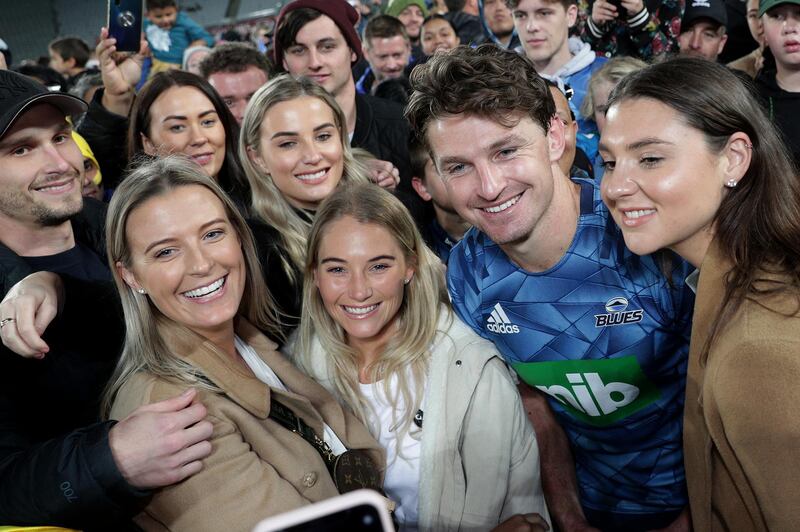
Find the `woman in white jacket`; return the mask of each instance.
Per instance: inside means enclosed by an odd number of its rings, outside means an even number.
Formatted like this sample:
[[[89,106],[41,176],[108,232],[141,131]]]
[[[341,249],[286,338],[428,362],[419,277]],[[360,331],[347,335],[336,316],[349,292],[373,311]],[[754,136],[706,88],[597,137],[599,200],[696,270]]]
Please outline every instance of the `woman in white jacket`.
[[[408,212],[393,195],[370,184],[341,187],[319,209],[308,240],[302,319],[298,338],[292,348],[299,365],[358,415],[388,451],[385,492],[398,503],[396,514],[403,530],[488,530],[511,518],[525,521],[530,530],[545,529],[550,521],[540,484],[538,447],[514,383],[494,347],[460,322],[451,312],[439,260],[424,244]]]

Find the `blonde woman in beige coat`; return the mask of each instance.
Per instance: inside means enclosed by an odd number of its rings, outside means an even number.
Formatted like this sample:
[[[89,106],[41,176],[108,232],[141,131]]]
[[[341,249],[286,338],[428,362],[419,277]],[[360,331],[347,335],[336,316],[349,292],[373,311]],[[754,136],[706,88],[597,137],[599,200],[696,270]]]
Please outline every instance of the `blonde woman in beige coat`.
[[[325,390],[296,369],[293,364],[276,351],[278,345],[265,335],[277,331],[273,308],[261,274],[250,231],[229,198],[190,161],[170,156],[141,166],[122,183],[110,205],[107,232],[109,258],[125,312],[127,333],[124,351],[106,397],[111,417],[124,416],[138,407],[195,388],[213,426],[210,455],[202,461],[202,470],[184,481],[158,491],[135,521],[146,530],[249,530],[263,518],[339,494],[319,450],[269,416],[276,400],[293,411],[338,455],[348,449],[363,449],[379,469],[383,463],[383,453],[364,427]],[[183,459],[192,462],[194,450],[189,448]]]

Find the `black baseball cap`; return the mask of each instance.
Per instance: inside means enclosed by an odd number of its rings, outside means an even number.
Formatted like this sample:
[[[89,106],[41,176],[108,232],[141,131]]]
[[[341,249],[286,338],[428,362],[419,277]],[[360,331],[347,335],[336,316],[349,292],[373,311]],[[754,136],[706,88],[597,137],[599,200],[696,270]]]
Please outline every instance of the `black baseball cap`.
[[[689,28],[697,19],[705,18],[717,23],[720,26],[727,26],[727,12],[724,0],[687,0],[685,9],[681,24],[681,30],[682,32]]]
[[[87,104],[79,98],[63,93],[51,92],[43,85],[26,76],[7,70],[0,70],[0,139],[4,136],[13,124],[30,106],[40,103],[52,104],[59,109],[67,116],[73,116],[86,112]]]

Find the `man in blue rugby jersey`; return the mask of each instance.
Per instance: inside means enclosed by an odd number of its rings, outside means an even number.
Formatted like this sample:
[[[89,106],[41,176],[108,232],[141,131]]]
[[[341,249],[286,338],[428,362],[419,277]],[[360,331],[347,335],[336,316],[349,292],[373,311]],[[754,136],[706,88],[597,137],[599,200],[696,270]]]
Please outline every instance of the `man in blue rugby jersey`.
[[[564,130],[547,87],[528,59],[490,45],[475,49],[461,48],[434,58],[411,74],[414,91],[406,113],[417,135],[425,142],[456,211],[474,226],[453,250],[448,263],[448,284],[456,313],[482,336],[491,340],[526,384],[521,386],[542,454],[543,482],[553,518],[561,530],[689,530],[681,439],[681,423],[693,296],[683,281],[690,271],[682,261],[659,265],[652,257],[638,257],[629,252],[600,198],[597,182],[564,175],[557,164],[564,148]]]

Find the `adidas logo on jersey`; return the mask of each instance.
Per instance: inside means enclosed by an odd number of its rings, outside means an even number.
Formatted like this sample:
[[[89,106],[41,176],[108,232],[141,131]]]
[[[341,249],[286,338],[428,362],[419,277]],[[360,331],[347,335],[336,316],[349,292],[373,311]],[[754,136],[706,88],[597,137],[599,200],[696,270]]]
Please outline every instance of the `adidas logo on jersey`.
[[[605,305],[608,314],[601,314],[595,315],[595,327],[599,328],[602,327],[621,325],[640,322],[643,318],[643,309],[626,311],[629,303],[626,298],[619,296],[609,300]]]
[[[518,326],[512,323],[499,303],[497,303],[494,307],[488,319],[487,317],[487,329],[490,331],[501,334],[515,334],[521,332]]]

